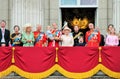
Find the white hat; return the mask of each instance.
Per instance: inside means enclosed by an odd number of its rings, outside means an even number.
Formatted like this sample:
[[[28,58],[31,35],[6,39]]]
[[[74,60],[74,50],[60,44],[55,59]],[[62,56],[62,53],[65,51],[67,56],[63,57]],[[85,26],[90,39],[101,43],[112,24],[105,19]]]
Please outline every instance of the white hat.
[[[32,29],[32,24],[28,23],[24,25],[23,28],[25,32],[26,30],[27,27],[31,27]]]
[[[24,25],[24,28],[31,27],[32,27],[32,24],[28,23]]]
[[[71,29],[67,26],[65,26],[63,30],[63,31],[68,30],[71,32]]]

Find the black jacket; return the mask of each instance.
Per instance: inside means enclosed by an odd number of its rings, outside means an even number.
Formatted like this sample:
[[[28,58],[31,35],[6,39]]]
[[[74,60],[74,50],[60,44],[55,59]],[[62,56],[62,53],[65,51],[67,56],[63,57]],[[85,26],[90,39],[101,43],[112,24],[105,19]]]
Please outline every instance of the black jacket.
[[[10,31],[6,29],[5,30],[5,35],[4,33],[5,42],[6,46],[9,46],[10,36]],[[2,34],[1,28],[0,30],[0,46],[1,46]]]

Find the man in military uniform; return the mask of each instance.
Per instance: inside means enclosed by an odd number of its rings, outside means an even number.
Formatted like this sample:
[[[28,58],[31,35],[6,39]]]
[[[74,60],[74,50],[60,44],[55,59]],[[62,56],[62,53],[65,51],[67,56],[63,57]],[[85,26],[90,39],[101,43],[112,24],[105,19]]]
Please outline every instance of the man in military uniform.
[[[84,36],[83,33],[79,31],[79,27],[78,26],[74,26],[73,39],[74,37],[74,46],[79,46],[79,39],[82,37],[84,40]]]
[[[34,33],[35,43],[35,47],[46,47],[47,45],[46,46],[47,38],[47,37],[45,33],[43,32],[41,32],[42,26],[38,24],[37,27],[37,29]]]
[[[58,28],[58,27],[56,23],[54,23],[52,24],[53,30],[52,28],[51,33],[53,37],[51,38],[48,37],[48,47],[59,47],[60,38],[62,34],[60,29],[59,31]]]

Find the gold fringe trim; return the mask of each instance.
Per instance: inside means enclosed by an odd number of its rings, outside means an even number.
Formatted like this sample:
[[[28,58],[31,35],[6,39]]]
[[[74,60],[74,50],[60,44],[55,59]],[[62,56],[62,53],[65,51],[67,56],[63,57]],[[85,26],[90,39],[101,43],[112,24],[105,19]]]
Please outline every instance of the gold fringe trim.
[[[6,70],[1,72],[0,73],[0,78],[2,78],[8,75],[12,72],[14,72],[18,74],[23,77],[30,79],[39,79],[48,77],[50,75],[55,72],[57,68],[56,69],[56,65],[55,65],[51,68],[48,70],[44,72],[38,73],[32,73],[26,72],[17,67],[13,65],[11,66]]]
[[[0,73],[0,78],[2,78],[10,74],[13,70],[12,71],[12,66],[9,67],[9,68],[1,72]]]
[[[102,71],[110,77],[111,77],[115,78],[120,79],[120,72],[116,72],[112,71],[103,65],[101,65],[101,71]]]
[[[56,64],[57,65],[55,65],[51,68],[48,70],[44,72],[38,73],[32,73],[26,72],[17,67],[13,65],[9,67],[9,68],[4,71],[0,72],[0,78],[4,77],[8,75],[12,72],[14,71],[15,72],[23,77],[30,79],[40,79],[48,77],[50,75],[56,71],[56,70],[65,76],[65,77],[75,79],[81,79],[88,78],[94,75],[100,70],[102,71],[109,76],[115,78],[120,79],[120,72],[116,72],[112,71],[101,64],[97,65],[96,67],[91,70],[87,72],[79,73],[75,73],[67,71],[60,66]]]
[[[75,79],[79,79],[88,78],[94,75],[100,70],[101,66],[102,65],[97,65],[96,67],[91,70],[87,72],[79,73],[75,73],[67,71],[61,67],[62,66],[57,65],[57,71],[64,75],[65,77]]]
[[[12,62],[14,65],[15,61],[14,56],[15,47],[13,47],[12,50]]]
[[[12,66],[12,67],[14,71],[15,72],[21,76],[29,79],[38,79],[45,78],[49,76],[56,71],[57,67],[56,69],[56,65],[53,66],[53,67],[46,71],[38,73],[32,73],[26,72],[15,66]]]

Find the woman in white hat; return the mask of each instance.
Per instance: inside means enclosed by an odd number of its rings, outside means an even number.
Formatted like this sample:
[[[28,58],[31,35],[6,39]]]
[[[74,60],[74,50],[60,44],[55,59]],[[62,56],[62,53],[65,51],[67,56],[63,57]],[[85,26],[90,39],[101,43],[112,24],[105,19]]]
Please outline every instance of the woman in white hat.
[[[23,46],[28,47],[34,46],[34,40],[35,42],[34,37],[34,36],[32,32],[32,25],[30,24],[26,24],[24,27],[24,31],[22,35],[22,38]]]
[[[73,36],[69,33],[71,33],[71,29],[67,26],[65,26],[63,30],[64,35],[61,36],[62,46],[67,46],[65,47],[73,46],[74,45],[74,41]]]

